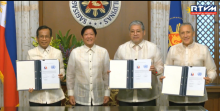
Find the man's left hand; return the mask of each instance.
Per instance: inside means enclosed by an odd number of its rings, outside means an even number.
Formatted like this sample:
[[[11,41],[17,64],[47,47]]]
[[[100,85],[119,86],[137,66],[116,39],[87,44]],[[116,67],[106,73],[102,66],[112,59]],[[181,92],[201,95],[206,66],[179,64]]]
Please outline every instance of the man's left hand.
[[[60,74],[58,75],[61,81],[63,81],[64,78],[63,74]]]
[[[109,100],[109,96],[104,96],[104,102],[102,103],[106,104]]]
[[[152,66],[151,64],[149,72],[150,71],[152,71],[152,74],[156,75],[157,73],[156,69],[153,64]]]
[[[211,81],[212,80],[208,77],[204,77],[206,85],[207,83],[208,85]]]

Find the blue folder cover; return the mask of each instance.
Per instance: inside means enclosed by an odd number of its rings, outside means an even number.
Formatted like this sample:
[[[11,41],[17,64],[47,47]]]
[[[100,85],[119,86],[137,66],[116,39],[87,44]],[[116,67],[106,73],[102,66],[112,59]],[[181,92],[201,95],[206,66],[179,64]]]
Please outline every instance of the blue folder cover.
[[[35,90],[41,90],[42,88],[41,75],[41,62],[42,61],[38,60],[33,61],[35,62]]]

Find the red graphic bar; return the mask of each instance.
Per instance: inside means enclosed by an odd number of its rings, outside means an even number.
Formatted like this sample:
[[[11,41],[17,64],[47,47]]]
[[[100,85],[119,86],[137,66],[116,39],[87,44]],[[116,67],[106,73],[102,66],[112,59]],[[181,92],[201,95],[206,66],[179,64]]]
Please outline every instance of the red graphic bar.
[[[217,15],[217,12],[190,12],[191,15]]]

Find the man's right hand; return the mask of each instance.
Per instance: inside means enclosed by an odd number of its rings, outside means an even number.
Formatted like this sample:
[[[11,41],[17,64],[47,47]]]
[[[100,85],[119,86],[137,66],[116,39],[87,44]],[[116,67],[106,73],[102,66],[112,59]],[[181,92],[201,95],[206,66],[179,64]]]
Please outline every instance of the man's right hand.
[[[165,78],[165,76],[161,76],[160,79],[161,84],[162,83],[164,78]]]
[[[69,100],[72,105],[75,105],[76,101],[75,103],[75,99],[74,96],[69,96]]]
[[[28,92],[29,91],[31,94],[33,92],[33,88],[29,88]]]
[[[112,71],[108,70],[107,73],[108,74]]]

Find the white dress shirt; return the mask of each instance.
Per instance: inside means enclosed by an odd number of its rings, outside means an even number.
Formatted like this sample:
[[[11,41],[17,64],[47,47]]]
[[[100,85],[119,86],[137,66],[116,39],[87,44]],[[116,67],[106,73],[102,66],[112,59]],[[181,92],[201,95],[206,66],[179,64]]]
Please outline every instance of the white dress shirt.
[[[68,95],[70,96],[74,96],[76,103],[78,103],[84,105],[91,105],[91,99],[93,105],[98,105],[103,104],[104,100],[104,96],[110,96],[110,91],[108,88],[108,77],[107,70],[109,70],[109,66],[110,62],[109,55],[106,49],[94,44],[92,48],[90,48],[85,45],[76,48],[72,50],[71,55],[70,53],[67,69],[67,83]]]
[[[216,72],[216,66],[210,53],[207,47],[207,46],[193,42],[193,43],[187,46],[187,47],[180,43],[171,47],[168,53],[166,60],[166,65],[185,66],[205,66],[207,70],[207,75],[211,80],[211,82],[215,79],[217,75]],[[170,95],[168,96],[169,100],[170,101],[176,103],[199,103],[204,102],[208,100],[207,96],[207,92],[205,89],[205,95],[201,97],[191,96],[178,96]]]
[[[65,76],[65,71],[64,67],[62,54],[60,50],[56,49],[53,47],[49,46],[45,49],[44,49],[39,46],[38,46],[34,48],[29,50],[27,56],[27,60],[34,60],[51,59],[58,59],[60,63],[60,73],[64,75],[62,76]],[[32,102],[46,104],[46,103],[49,104],[57,102],[65,98],[64,94],[62,89],[60,87],[60,89],[43,90],[35,91],[31,92],[33,93],[29,93],[29,101]],[[58,75],[57,76],[58,78]]]
[[[163,73],[163,63],[162,56],[160,52],[160,51],[155,44],[145,40],[142,41],[142,42],[137,45],[136,45],[131,41],[129,41],[119,46],[119,47],[114,57],[115,60],[119,60],[138,59],[151,59],[152,61],[152,65],[154,65],[157,71],[157,73],[156,75],[152,74],[152,89],[119,89],[118,95],[117,98],[118,100],[126,102],[144,102],[152,100],[158,98],[160,94],[159,89],[157,76]]]

